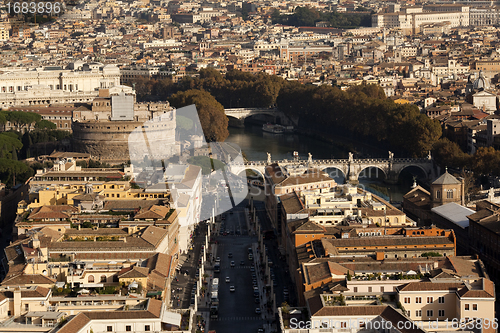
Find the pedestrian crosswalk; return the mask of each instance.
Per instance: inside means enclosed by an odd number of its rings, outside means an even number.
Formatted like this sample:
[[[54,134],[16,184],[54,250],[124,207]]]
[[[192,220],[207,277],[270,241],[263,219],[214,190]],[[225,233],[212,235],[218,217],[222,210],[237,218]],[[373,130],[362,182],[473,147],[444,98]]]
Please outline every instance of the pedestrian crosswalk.
[[[263,319],[259,316],[255,316],[251,317],[220,317],[217,319],[211,319],[211,321],[254,321],[258,320],[260,321]]]

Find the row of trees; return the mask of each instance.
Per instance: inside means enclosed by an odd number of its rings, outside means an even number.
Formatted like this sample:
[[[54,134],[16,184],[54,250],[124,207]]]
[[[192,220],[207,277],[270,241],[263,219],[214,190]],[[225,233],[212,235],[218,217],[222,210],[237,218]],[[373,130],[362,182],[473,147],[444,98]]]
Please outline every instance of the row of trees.
[[[298,26],[315,26],[316,22],[324,21],[328,22],[330,27],[339,28],[357,28],[361,26],[370,27],[372,23],[371,20],[371,14],[361,13],[352,14],[354,13],[345,14],[337,12],[325,12],[319,11],[313,8],[305,7],[296,7],[292,15],[280,15],[279,10],[275,9],[272,14],[271,18],[274,24],[280,24]]]
[[[70,132],[57,130],[55,124],[49,121],[45,120],[38,114],[30,112],[14,111],[0,111],[0,125],[6,126],[8,122],[15,129],[0,133],[0,180],[8,186],[12,186],[16,183],[23,182],[33,175],[36,168],[31,167],[21,160],[31,157],[33,151],[37,155],[38,148],[44,143],[51,142],[55,142],[70,136]]]
[[[476,175],[487,175],[500,176],[500,151],[496,150],[492,147],[481,147],[472,155],[463,152],[457,143],[453,142],[446,138],[441,138],[434,146],[434,158],[439,165],[460,169],[465,169],[473,171]]]
[[[292,116],[298,117],[302,128],[315,132],[331,133],[337,131],[368,137],[380,141],[388,143],[391,150],[401,153],[406,153],[416,157],[423,157],[432,149],[434,144],[441,137],[442,131],[439,122],[431,119],[420,113],[416,106],[407,104],[403,105],[395,103],[391,100],[386,98],[382,88],[377,85],[361,85],[352,87],[346,91],[328,85],[317,86],[303,85],[296,82],[289,82],[282,89],[277,100],[280,110]]]
[[[134,84],[136,91],[138,101],[155,100],[166,100],[174,93],[195,89],[208,91],[220,103],[226,108],[247,107],[266,107],[274,104],[284,81],[282,78],[261,73],[256,75],[235,70],[230,70],[224,76],[211,67],[206,69],[201,69],[198,77],[194,78],[186,76],[176,84],[169,78],[159,80],[139,78],[135,80]]]

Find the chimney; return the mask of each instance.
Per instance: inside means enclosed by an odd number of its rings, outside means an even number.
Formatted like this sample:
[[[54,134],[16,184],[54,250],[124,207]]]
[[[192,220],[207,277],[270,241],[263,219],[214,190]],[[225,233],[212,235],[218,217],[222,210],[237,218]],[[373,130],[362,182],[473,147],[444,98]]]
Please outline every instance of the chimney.
[[[21,291],[20,287],[16,287],[13,293],[14,301],[14,314],[13,312],[14,317],[20,316],[21,312]]]

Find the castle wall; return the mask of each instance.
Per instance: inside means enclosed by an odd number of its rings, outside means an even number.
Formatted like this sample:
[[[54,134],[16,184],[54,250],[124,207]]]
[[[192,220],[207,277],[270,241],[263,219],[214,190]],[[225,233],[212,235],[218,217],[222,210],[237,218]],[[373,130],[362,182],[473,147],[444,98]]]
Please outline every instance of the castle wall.
[[[172,155],[178,153],[178,149],[175,144],[175,111],[171,111],[167,113],[157,113],[150,121],[111,121],[107,120],[99,121],[93,121],[73,122],[73,148],[75,152],[89,153],[93,157],[105,162],[119,163],[126,162],[131,159],[129,155],[129,135],[138,127],[142,127],[147,136],[151,154],[157,154]],[[154,143],[150,140],[154,137]]]

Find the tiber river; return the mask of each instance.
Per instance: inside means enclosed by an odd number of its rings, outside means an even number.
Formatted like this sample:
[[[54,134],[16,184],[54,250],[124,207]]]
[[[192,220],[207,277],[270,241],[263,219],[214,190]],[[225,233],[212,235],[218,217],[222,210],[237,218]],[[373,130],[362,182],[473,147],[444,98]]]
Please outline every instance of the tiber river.
[[[238,145],[250,161],[263,161],[267,159],[267,151],[271,154],[273,160],[282,160],[284,159],[293,160],[293,152],[297,151],[301,159],[307,160],[308,153],[311,153],[313,159],[347,158],[349,150],[353,150],[359,152],[358,157],[355,153],[354,158],[366,157],[379,158],[388,158],[388,152],[378,149],[360,144],[355,144],[346,140],[343,143],[340,137],[338,143],[333,144],[318,140],[305,135],[297,134],[275,134],[263,132],[261,126],[254,125],[250,126],[248,125],[244,128],[239,128],[229,127],[230,135],[226,141]],[[413,182],[413,176],[419,176],[417,168],[408,168],[400,176],[400,181],[397,185],[383,183],[384,175],[382,171],[378,172],[378,178],[376,178],[376,172],[372,172],[372,178],[364,177],[359,179],[360,183],[368,190],[389,200],[400,202],[402,201],[402,196],[410,190]],[[340,185],[345,182],[344,174],[336,169],[328,169],[327,171]]]

